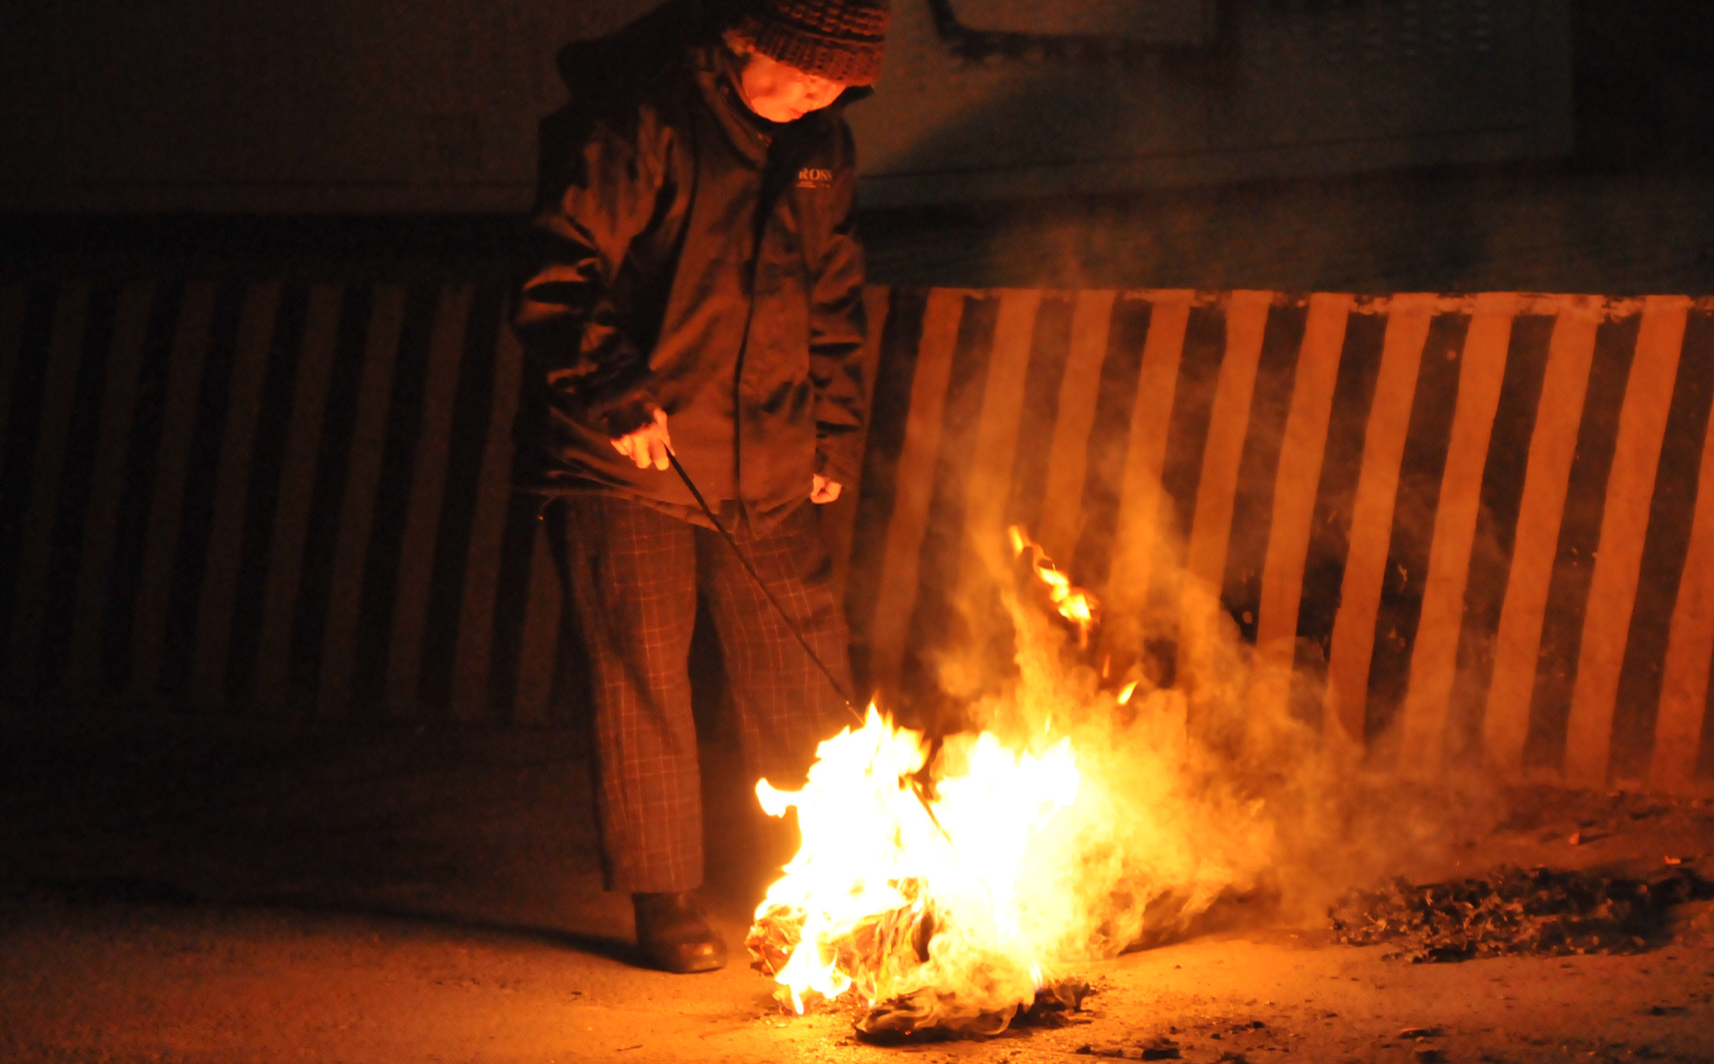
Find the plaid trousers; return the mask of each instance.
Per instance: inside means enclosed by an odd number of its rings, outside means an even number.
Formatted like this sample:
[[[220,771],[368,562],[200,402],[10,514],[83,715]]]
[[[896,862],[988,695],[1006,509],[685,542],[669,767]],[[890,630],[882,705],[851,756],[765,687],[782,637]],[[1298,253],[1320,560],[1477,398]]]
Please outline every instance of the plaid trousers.
[[[547,510],[557,567],[577,617],[590,661],[596,811],[606,889],[629,892],[682,891],[700,886],[703,876],[701,785],[688,664],[699,593],[704,596],[717,633],[736,712],[744,762],[751,775],[778,781],[801,778],[818,744],[845,721],[844,705],[718,534],[625,498],[579,494]],[[734,533],[764,581],[821,659],[850,691],[847,630],[832,589],[830,558],[821,540],[817,508],[807,502],[760,537]]]

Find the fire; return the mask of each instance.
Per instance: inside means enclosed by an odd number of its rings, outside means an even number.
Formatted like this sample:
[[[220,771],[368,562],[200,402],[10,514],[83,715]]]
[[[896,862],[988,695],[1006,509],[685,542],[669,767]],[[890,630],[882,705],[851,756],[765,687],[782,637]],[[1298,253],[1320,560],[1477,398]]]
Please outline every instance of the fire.
[[[1015,558],[1031,551],[1030,562],[1034,571],[1060,615],[1078,627],[1080,647],[1087,647],[1089,634],[1095,623],[1098,604],[1088,592],[1071,584],[1069,578],[1052,564],[1041,547],[1030,539],[1020,526],[1012,525],[1008,530]]]
[[[941,753],[932,794],[916,782],[930,750],[921,733],[896,727],[871,705],[863,728],[846,730],[822,743],[804,789],[786,793],[761,780],[756,791],[765,810],[776,817],[795,807],[804,843],[759,908],[749,944],[759,969],[774,975],[799,1013],[812,994],[831,999],[852,991],[870,1005],[926,991],[958,993],[974,1010],[1007,1008],[1030,1002],[1054,959],[1032,929],[1030,869],[1033,845],[1056,815],[1077,800],[1081,777],[1069,738],[1036,752],[1010,749],[992,734],[954,736]]]
[[[1051,1022],[1053,1011],[1078,1008],[1088,985],[1075,978],[1076,966],[1139,942],[1146,930],[1183,926],[1227,891],[1254,889],[1279,852],[1269,806],[1252,782],[1307,759],[1301,723],[1251,714],[1246,670],[1237,654],[1230,675],[1206,675],[1202,728],[1193,734],[1185,692],[1155,686],[1132,671],[1113,690],[1087,650],[1100,605],[1056,568],[1021,529],[1012,528],[1014,560],[1028,555],[1030,595],[1001,594],[1014,623],[1017,674],[1000,689],[967,705],[968,718],[987,730],[960,733],[931,744],[870,707],[863,723],[823,742],[802,790],[784,792],[763,779],[755,788],[762,807],[775,817],[795,808],[803,844],[759,906],[746,944],[757,968],[781,984],[777,996],[801,1014],[812,1001],[837,999],[867,1007],[856,1031],[868,1039],[907,1036],[927,1029],[988,1036],[1025,1022]],[[1042,610],[1044,596],[1076,629],[1085,654],[1066,654],[1069,633]],[[1283,790],[1286,802],[1317,801],[1314,791]]]

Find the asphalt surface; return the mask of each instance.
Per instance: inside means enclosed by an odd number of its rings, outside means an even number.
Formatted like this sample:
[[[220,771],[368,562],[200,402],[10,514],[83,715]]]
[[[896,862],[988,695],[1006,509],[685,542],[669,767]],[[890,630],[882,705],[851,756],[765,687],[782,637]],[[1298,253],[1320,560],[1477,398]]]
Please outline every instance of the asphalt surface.
[[[1714,1061],[1714,913],[1706,901],[1680,906],[1646,951],[1622,956],[1519,957],[1418,966],[1390,957],[1388,948],[1339,946],[1316,915],[1229,906],[1176,940],[1076,969],[1096,988],[1070,1027],[1012,1031],[990,1040],[879,1048],[856,1040],[848,1008],[782,1015],[766,979],[737,962],[719,973],[678,978],[636,967],[627,900],[599,891],[578,738],[568,731],[279,727],[231,721],[91,722],[35,715],[7,723],[0,754],[0,1061],[43,1062],[745,1061],[1173,1059],[1215,1061]],[[1650,873],[1670,855],[1714,874],[1714,804],[1627,794],[1584,794],[1539,788],[1507,792],[1503,815],[1404,871],[1414,880],[1470,875],[1506,863]],[[748,788],[715,742],[709,752],[711,903],[718,924],[736,947],[767,875],[742,798]]]

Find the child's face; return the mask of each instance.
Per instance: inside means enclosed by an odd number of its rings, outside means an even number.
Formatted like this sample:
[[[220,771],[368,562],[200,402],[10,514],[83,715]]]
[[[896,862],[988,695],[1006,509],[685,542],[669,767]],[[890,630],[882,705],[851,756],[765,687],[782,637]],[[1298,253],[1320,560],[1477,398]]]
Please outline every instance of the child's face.
[[[843,83],[809,74],[759,53],[752,53],[740,76],[740,94],[751,109],[762,118],[781,123],[793,121],[805,114],[828,106],[834,102],[847,86]]]

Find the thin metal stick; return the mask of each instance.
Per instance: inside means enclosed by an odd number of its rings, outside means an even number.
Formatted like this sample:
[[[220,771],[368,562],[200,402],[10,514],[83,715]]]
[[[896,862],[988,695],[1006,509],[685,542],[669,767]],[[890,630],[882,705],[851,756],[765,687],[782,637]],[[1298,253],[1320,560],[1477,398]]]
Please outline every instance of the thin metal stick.
[[[760,575],[736,540],[726,529],[672,451],[668,450],[667,455],[672,467],[716,530],[729,546],[741,564],[812,661],[822,673],[850,713],[863,725],[865,720],[840,682],[811,646]],[[934,826],[950,844],[951,838],[934,811],[927,792],[927,775],[944,740],[937,737],[921,770],[910,779],[910,787]]]
[[[836,676],[815,651],[762,578],[733,536],[728,532],[673,453],[669,450],[667,454],[672,467],[717,531],[731,548],[743,567],[768,600],[799,644],[828,681],[835,692],[860,724],[865,720]]]

